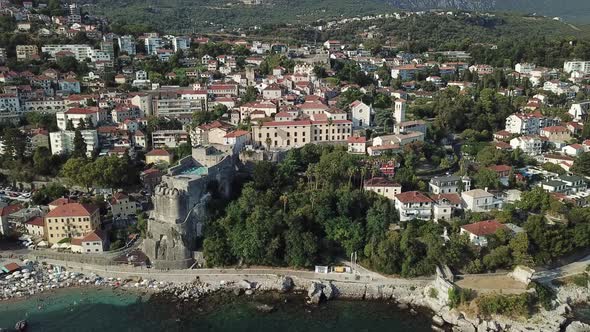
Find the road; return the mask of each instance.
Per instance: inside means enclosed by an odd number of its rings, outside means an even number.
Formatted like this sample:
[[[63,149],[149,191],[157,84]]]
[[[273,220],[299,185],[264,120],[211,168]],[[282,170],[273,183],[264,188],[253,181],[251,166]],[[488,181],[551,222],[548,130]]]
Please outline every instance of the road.
[[[418,279],[386,278],[387,277],[374,278],[374,274],[368,275],[363,274],[357,275],[345,273],[335,273],[323,274],[310,271],[263,267],[259,268],[237,269],[219,269],[163,270],[126,266],[103,266],[53,260],[49,259],[41,259],[45,263],[64,267],[68,270],[87,274],[92,273],[105,277],[124,278],[140,277],[144,279],[151,279],[168,282],[187,283],[197,279],[218,285],[221,280],[228,281],[239,281],[245,279],[266,280],[275,281],[277,276],[283,275],[305,280],[315,280],[380,285],[413,286],[425,284],[432,280],[428,278]]]
[[[545,283],[555,279],[571,276],[585,272],[587,268],[590,264],[590,255],[578,261],[550,270],[544,271],[540,271],[536,272],[533,278],[534,280]]]

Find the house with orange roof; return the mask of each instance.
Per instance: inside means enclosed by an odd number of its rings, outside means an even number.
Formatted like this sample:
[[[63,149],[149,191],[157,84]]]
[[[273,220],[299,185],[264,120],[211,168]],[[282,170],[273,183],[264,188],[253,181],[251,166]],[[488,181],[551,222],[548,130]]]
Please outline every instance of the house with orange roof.
[[[68,203],[56,207],[48,212],[45,216],[45,234],[47,234],[47,240],[50,245],[58,242],[64,239],[69,238],[81,237],[95,230],[100,228],[100,214],[99,209],[95,206],[87,204],[73,203]]]
[[[129,197],[126,193],[122,192],[116,192],[108,201],[109,207],[113,218],[127,218],[131,215],[136,214],[138,207],[137,203]]]
[[[348,149],[348,153],[355,154],[366,154],[367,148],[367,141],[366,137],[363,136],[359,137],[354,137],[352,136],[348,138],[347,143]]]
[[[394,201],[395,207],[399,214],[400,221],[410,221],[414,219],[429,220],[431,219],[432,215],[433,200],[421,192],[415,191],[411,191],[409,192],[405,192],[395,195]]]
[[[510,229],[496,220],[486,220],[488,221],[483,221],[465,225],[461,227],[460,234],[467,234],[469,237],[472,244],[482,247],[488,246],[488,237],[494,234],[500,230],[508,230]]]
[[[0,208],[0,233],[4,235],[7,235],[10,229],[9,223],[9,219],[15,214],[23,209],[23,206],[19,204],[13,204],[15,205],[10,205]]]
[[[46,239],[45,228],[45,222],[43,217],[36,216],[36,217],[31,218],[27,221],[25,223],[25,230],[26,228],[28,234],[38,237],[42,239]]]
[[[393,201],[396,195],[400,194],[402,189],[401,184],[394,182],[387,178],[383,177],[376,177],[369,179],[364,182],[364,189],[367,191],[372,191]]]

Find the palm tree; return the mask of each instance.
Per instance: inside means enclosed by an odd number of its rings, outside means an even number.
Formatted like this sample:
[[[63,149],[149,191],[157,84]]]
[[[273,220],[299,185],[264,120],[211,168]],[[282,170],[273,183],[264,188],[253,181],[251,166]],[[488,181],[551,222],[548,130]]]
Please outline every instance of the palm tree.
[[[270,150],[272,141],[270,137],[267,137],[265,141],[266,145],[267,145],[267,149]]]
[[[288,197],[285,193],[284,195],[281,195],[279,199],[283,204],[283,213],[286,213],[286,210],[288,201]]]
[[[364,183],[364,179],[366,175],[367,171],[366,167],[363,166],[361,169],[361,181],[360,185],[361,189],[363,189]]]
[[[352,183],[352,178],[356,173],[357,171],[355,167],[353,166],[352,166],[348,168],[348,172],[349,178],[348,186],[351,187]]]

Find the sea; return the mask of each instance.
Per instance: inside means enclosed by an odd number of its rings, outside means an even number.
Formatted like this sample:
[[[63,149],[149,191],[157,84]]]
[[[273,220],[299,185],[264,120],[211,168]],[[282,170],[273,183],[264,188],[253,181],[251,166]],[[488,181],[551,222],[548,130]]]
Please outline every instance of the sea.
[[[334,331],[342,332],[349,331],[431,331],[431,313],[421,312],[412,314],[407,310],[401,310],[393,303],[370,301],[349,301],[341,300],[331,301],[318,306],[310,306],[305,304],[303,295],[265,294],[236,296],[232,294],[214,295],[198,301],[181,301],[162,294],[149,295],[135,291],[90,288],[92,289],[64,289],[53,292],[40,294],[28,299],[0,302],[0,328],[12,328],[19,320],[26,320],[29,327],[27,331],[61,331],[143,331],[237,331],[276,332],[299,331],[305,332]],[[262,303],[274,307],[273,312],[263,312],[258,308]]]

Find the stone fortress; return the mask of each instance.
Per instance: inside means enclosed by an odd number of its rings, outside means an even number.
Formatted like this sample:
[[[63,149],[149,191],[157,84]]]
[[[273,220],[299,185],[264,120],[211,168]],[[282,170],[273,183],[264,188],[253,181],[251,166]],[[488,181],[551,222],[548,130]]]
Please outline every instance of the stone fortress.
[[[207,204],[210,199],[210,191],[215,190],[225,197],[229,196],[233,179],[237,165],[237,157],[228,151],[222,151],[212,146],[204,147],[200,146],[193,148],[192,155],[180,160],[178,165],[169,169],[168,174],[163,177],[161,184],[156,187],[153,197],[154,210],[150,213],[146,237],[143,242],[143,249],[154,267],[160,269],[183,269],[191,267],[194,263],[197,240],[202,234],[202,228],[207,218]]]

